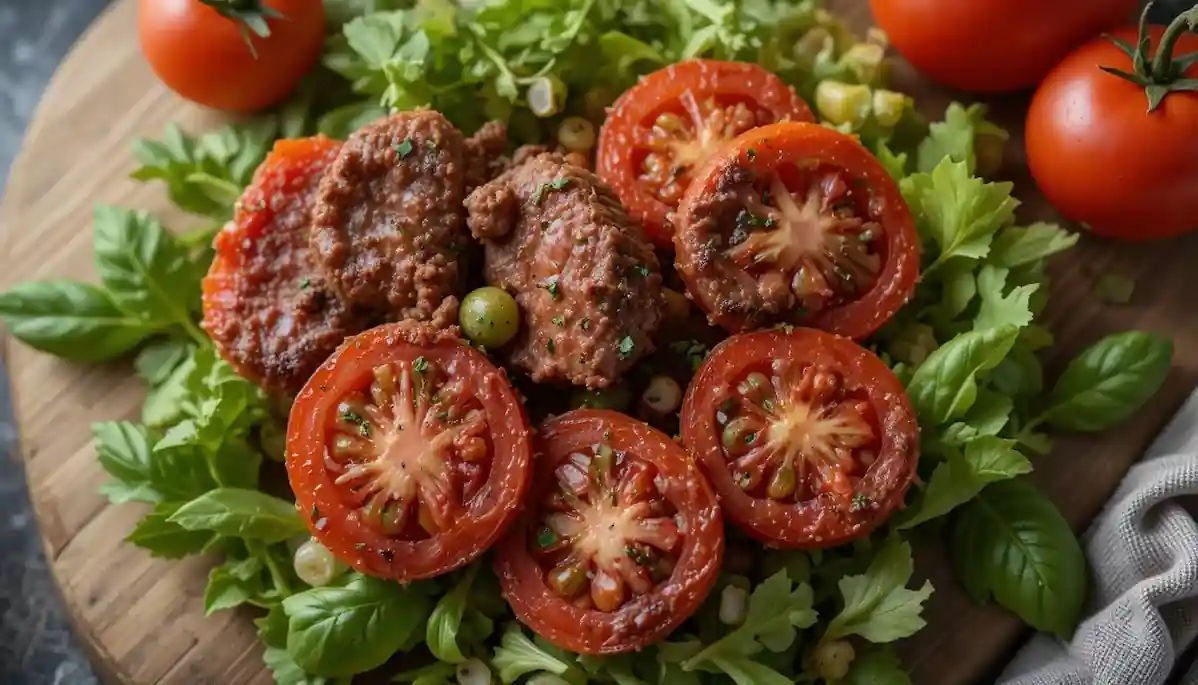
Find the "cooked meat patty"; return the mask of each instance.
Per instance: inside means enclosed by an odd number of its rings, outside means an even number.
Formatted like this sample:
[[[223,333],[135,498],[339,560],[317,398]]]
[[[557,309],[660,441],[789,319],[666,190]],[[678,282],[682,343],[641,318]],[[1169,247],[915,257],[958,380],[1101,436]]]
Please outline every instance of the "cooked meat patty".
[[[469,195],[473,190],[501,174],[511,166],[511,160],[505,154],[509,143],[506,126],[499,122],[493,121],[486,124],[464,141],[467,161],[465,194]]]
[[[454,323],[465,274],[461,258],[468,241],[463,206],[468,163],[463,135],[438,112],[419,110],[392,115],[352,133],[320,184],[313,213],[312,248],[334,291],[348,304],[376,311],[392,320],[417,319],[442,327]]]
[[[270,391],[297,393],[315,370],[345,338],[367,327],[367,318],[354,313],[329,291],[309,249],[310,212],[321,176],[335,158],[342,144],[325,137],[278,141],[236,206],[234,219],[215,239],[216,256],[203,283],[203,327],[214,341],[222,357],[243,376]]]
[[[591,172],[565,162],[560,155],[545,154],[533,157],[473,192],[466,201],[470,229],[484,244],[486,281],[513,293],[522,311],[523,328],[510,347],[510,363],[527,370],[535,382],[564,381],[593,388],[610,386],[641,357],[653,351],[652,337],[660,320],[662,305],[662,280],[657,259],[640,226],[631,220],[609,187]]]

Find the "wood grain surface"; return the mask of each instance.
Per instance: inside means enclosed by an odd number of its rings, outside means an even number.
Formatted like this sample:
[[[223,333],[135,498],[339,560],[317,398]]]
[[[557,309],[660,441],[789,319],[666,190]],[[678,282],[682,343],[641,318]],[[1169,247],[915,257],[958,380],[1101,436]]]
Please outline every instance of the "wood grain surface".
[[[8,355],[29,485],[51,566],[82,639],[107,682],[126,684],[232,685],[269,683],[248,611],[202,616],[202,595],[211,559],[165,563],[122,541],[145,510],[139,505],[109,506],[96,489],[105,479],[90,443],[91,421],[135,417],[144,392],[126,364],[76,367],[9,342]],[[217,122],[216,117],[179,101],[156,82],[137,50],[134,0],[116,3],[88,32],[58,71],[41,103],[13,169],[0,214],[0,289],[22,280],[69,277],[93,280],[90,216],[94,204],[108,203],[148,209],[181,231],[189,222],[170,206],[159,185],[141,185],[126,178],[135,165],[129,142],[136,136],[158,136],[172,120],[193,131]],[[1117,329],[1140,328],[1172,335],[1177,347],[1175,370],[1161,393],[1129,423],[1102,436],[1061,438],[1054,454],[1037,460],[1037,477],[1078,530],[1091,520],[1126,471],[1198,381],[1198,322],[1193,303],[1198,282],[1198,235],[1152,246],[1128,246],[1084,238],[1080,247],[1057,262],[1047,322],[1060,343],[1050,352],[1049,367],[1057,367],[1089,342]],[[919,568],[937,587],[928,612],[929,628],[902,647],[919,685],[958,685],[990,679],[1024,634],[1017,621],[999,611],[970,604],[954,582],[936,539],[919,540]],[[1026,177],[1018,134],[1008,146],[1008,173],[1021,189],[1023,221],[1055,218]],[[1111,268],[1138,279],[1134,302],[1118,307],[1104,306],[1092,295],[1094,276]],[[937,116],[954,95],[923,81],[899,64],[896,86],[914,95],[925,114]],[[1018,132],[1024,102],[1017,98],[995,104],[1001,121]],[[831,2],[861,29],[868,23],[868,11],[860,0]]]

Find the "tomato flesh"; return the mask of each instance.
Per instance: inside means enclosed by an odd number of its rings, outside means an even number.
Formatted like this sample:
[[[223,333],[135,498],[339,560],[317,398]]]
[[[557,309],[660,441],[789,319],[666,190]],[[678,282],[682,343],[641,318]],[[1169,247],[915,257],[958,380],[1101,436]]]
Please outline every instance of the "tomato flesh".
[[[647,76],[621,96],[613,106],[599,136],[596,167],[598,175],[611,186],[631,215],[641,221],[657,248],[672,248],[672,214],[698,169],[728,141],[753,128],[782,121],[815,121],[806,103],[778,77],[756,64],[695,59],[669,66]]]
[[[632,597],[646,594],[671,575],[681,537],[673,508],[653,483],[658,474],[653,466],[625,459],[602,443],[573,453],[555,472],[557,487],[548,497],[532,544],[539,550],[539,561],[552,591],[578,606],[606,612],[616,611]]]
[[[793,548],[831,547],[866,535],[901,505],[918,463],[918,423],[901,383],[879,358],[848,339],[812,329],[799,328],[734,335],[711,352],[688,389],[682,412],[682,440],[720,495],[725,516],[754,537],[770,545]]]
[[[326,467],[336,476],[333,484],[349,487],[349,501],[358,506],[362,519],[384,534],[406,540],[426,539],[451,526],[485,483],[492,455],[486,434],[489,425],[477,397],[472,396],[462,379],[447,380],[436,364],[421,358],[373,367],[369,396],[359,391],[351,392],[338,403],[336,416],[330,420]]]
[[[638,178],[646,191],[667,205],[676,206],[692,177],[693,171],[715,152],[723,143],[749,130],[775,121],[773,114],[742,101],[728,102],[712,97],[699,101],[689,92],[679,99],[680,111],[669,110],[658,114],[651,127],[643,135],[643,154],[638,165]]]
[[[913,218],[898,189],[876,158],[851,137],[818,125],[788,122],[755,129],[737,138],[709,160],[688,189],[675,217],[676,267],[694,301],[706,312],[711,323],[735,332],[781,323],[811,326],[857,339],[871,335],[895,313],[912,295],[919,272],[919,241]]]
[[[293,404],[287,438],[287,469],[299,510],[307,517],[312,534],[338,558],[362,572],[402,581],[433,577],[468,563],[494,544],[515,518],[528,485],[531,462],[531,434],[521,402],[501,371],[449,331],[436,331],[423,325],[410,322],[380,326],[349,339],[314,374]]]
[[[625,415],[605,410],[577,410],[547,421],[539,433],[535,482],[524,520],[498,547],[494,564],[504,595],[520,620],[558,647],[581,653],[608,654],[636,650],[663,638],[698,609],[719,575],[724,549],[723,521],[715,493],[683,449],[664,434]]]

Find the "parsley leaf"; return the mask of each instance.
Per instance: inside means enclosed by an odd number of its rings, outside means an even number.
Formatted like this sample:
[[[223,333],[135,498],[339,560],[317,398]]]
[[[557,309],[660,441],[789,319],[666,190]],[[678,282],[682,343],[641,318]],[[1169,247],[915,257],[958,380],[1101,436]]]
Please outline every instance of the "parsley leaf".
[[[1015,441],[991,436],[982,436],[967,442],[962,452],[954,450],[948,453],[947,460],[937,466],[920,501],[904,519],[899,528],[908,529],[945,514],[975,497],[990,483],[1011,478],[1032,472],[1032,466],[1026,457],[1015,449]]]
[[[505,631],[501,639],[499,647],[495,649],[492,663],[497,670],[500,678],[506,684],[513,683],[523,675],[544,671],[561,676],[570,669],[570,665],[539,646],[527,637],[518,626],[512,626]]]
[[[618,344],[618,355],[621,360],[625,360],[631,357],[635,348],[635,343],[632,337],[629,335],[621,339]]]
[[[1031,305],[1031,296],[1040,288],[1039,284],[1020,285],[1004,295],[1009,271],[1005,269],[986,264],[977,274],[977,289],[981,299],[981,307],[974,323],[974,329],[979,330],[1004,326],[1013,326],[1021,328],[1030,324],[1034,318]]]
[[[884,643],[910,636],[924,627],[925,621],[920,615],[923,603],[932,594],[932,585],[927,581],[918,591],[905,588],[914,571],[910,545],[893,534],[878,550],[865,574],[845,576],[838,582],[845,607],[831,619],[823,639],[825,641],[856,635],[875,643]]]
[[[905,178],[901,184],[904,197],[920,220],[918,224],[920,230],[930,238],[938,250],[938,256],[924,272],[925,278],[949,260],[954,258],[979,259],[986,257],[996,232],[1012,222],[1018,202],[1011,195],[1012,183],[989,183],[971,176],[966,164],[945,159],[929,173],[920,173]]]
[[[785,570],[780,570],[758,585],[749,597],[747,612],[743,623],[724,637],[702,649],[682,662],[683,668],[688,671],[701,670],[712,672],[727,672],[724,667],[730,663],[743,666],[739,661],[767,649],[773,652],[782,652],[793,644],[797,636],[797,630],[813,626],[818,616],[813,607],[812,589],[805,583],[793,584]]]

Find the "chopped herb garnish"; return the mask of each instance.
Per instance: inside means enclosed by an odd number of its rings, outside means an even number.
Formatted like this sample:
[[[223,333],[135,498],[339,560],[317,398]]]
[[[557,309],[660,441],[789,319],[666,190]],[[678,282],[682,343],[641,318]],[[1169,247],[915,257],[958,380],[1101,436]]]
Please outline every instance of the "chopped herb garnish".
[[[536,542],[537,546],[541,549],[545,549],[553,545],[558,542],[558,537],[556,533],[547,526],[543,526],[537,531]]]
[[[612,437],[611,430],[609,429],[605,429],[603,435],[603,439],[606,441],[610,441],[611,437]]]
[[[423,373],[427,370],[429,366],[428,362],[425,357],[419,356],[414,360],[413,364],[413,368],[416,372]]]
[[[547,353],[554,354],[556,350],[554,340],[551,338],[547,340],[546,345]]]
[[[755,148],[749,148],[746,152],[747,158],[751,161],[755,160],[757,154]]]
[[[309,288],[311,284],[310,278],[303,278],[300,282],[299,286],[303,291]]]
[[[672,353],[684,356],[688,360],[693,371],[697,371],[705,359],[709,350],[707,346],[697,341],[691,340],[685,340],[681,341],[676,341],[670,344],[669,348]]]
[[[772,217],[766,217],[763,222],[763,226],[768,228],[772,228],[776,226],[776,220]]]
[[[413,143],[411,137],[403,139],[403,141],[394,147],[396,153],[399,159],[404,159],[413,151]]]
[[[564,326],[564,319],[560,316],[556,316],[551,319],[553,324],[560,327]]]
[[[649,556],[638,548],[632,545],[628,545],[625,549],[625,554],[637,564],[643,566],[649,564],[651,560]]]
[[[641,277],[648,277],[650,274],[650,270],[646,265],[641,265],[637,267],[637,271]]]
[[[369,426],[366,420],[359,414],[351,410],[345,410],[341,415],[342,420],[347,423],[357,425],[359,429],[359,433],[366,437],[369,435]]]
[[[589,330],[590,326],[591,321],[590,321],[589,317],[585,317],[581,320],[580,324],[583,330]]]
[[[364,543],[359,542],[354,545],[355,550],[361,551],[366,549],[367,545]]]
[[[569,184],[569,179],[565,178],[560,178],[548,183],[544,183],[539,185],[534,193],[533,200],[536,205],[541,205],[547,192],[551,190],[560,190],[566,188]]]
[[[626,336],[618,343],[619,359],[624,360],[630,358],[635,348],[635,343],[631,336]]]
[[[541,287],[547,290],[553,299],[556,300],[560,298],[559,282],[559,278],[558,274],[553,276],[549,277]]]
[[[773,401],[769,399],[764,399],[761,404],[762,408],[768,411],[774,411],[774,405]]]
[[[872,499],[865,495],[860,493],[855,493],[852,499],[850,510],[854,512],[867,508],[872,505]]]
[[[435,141],[431,140],[427,140],[425,144],[428,151],[433,152],[437,151],[437,145]]]

